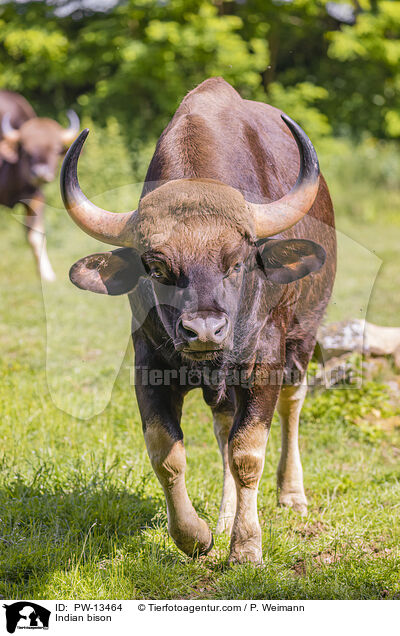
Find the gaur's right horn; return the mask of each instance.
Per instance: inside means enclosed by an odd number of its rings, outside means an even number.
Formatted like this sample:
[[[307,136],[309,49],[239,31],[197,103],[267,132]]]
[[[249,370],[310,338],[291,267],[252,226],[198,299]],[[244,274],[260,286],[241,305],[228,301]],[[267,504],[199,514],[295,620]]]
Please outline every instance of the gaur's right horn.
[[[279,200],[264,204],[260,204],[247,202],[254,216],[257,238],[265,238],[280,233],[296,224],[311,208],[318,192],[319,184],[319,165],[316,152],[310,140],[298,124],[286,115],[282,113],[281,117],[292,133],[299,149],[300,157],[300,171],[296,182],[292,189]]]
[[[85,129],[74,142],[66,155],[62,166],[60,182],[62,198],[65,206],[71,217],[79,227],[91,236],[99,240],[116,246],[133,247],[135,232],[135,223],[137,216],[137,210],[127,213],[113,213],[96,206],[85,196],[80,187],[77,175],[77,164],[83,146],[90,130]]]

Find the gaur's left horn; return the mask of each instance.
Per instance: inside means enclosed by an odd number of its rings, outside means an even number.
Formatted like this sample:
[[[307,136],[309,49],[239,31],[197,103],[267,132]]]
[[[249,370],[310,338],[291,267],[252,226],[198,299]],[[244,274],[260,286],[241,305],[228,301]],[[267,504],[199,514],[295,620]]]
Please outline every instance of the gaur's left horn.
[[[4,114],[1,123],[1,132],[4,139],[15,142],[19,140],[19,130],[13,127],[11,123],[11,117],[8,112]]]
[[[77,164],[83,146],[90,130],[85,129],[74,142],[66,155],[62,166],[60,182],[61,192],[64,204],[71,217],[79,227],[91,236],[99,240],[116,246],[133,247],[135,232],[134,228],[137,212],[121,213],[113,213],[105,210],[90,202],[81,190],[77,175]]]
[[[67,146],[69,146],[78,134],[80,127],[80,121],[78,115],[73,110],[69,110],[66,112],[69,122],[69,127],[63,130],[62,135],[63,143]]]
[[[292,189],[279,200],[265,204],[247,203],[254,215],[257,238],[264,238],[280,233],[296,224],[310,209],[316,197],[319,186],[319,165],[316,152],[311,142],[299,125],[286,115],[282,113],[281,117],[290,130],[294,137],[300,153],[300,171],[296,182]]]

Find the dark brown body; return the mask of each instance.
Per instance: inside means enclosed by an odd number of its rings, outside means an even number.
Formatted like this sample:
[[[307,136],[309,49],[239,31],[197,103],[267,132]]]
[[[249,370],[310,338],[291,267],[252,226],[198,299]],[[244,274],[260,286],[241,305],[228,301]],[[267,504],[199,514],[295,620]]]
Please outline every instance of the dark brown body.
[[[282,418],[283,449],[278,475],[279,502],[305,512],[306,505],[296,440],[297,430],[293,423],[299,415],[304,396],[303,388],[299,389],[314,349],[317,329],[331,294],[335,273],[336,251],[333,208],[325,180],[321,178],[319,193],[312,208],[302,221],[276,238],[293,238],[310,239],[322,245],[326,252],[326,262],[320,271],[278,289],[256,272],[248,276],[238,319],[242,324],[233,347],[234,354],[216,364],[189,362],[190,368],[242,368],[246,371],[258,369],[263,377],[270,377],[266,386],[241,387],[213,386],[200,381],[207,402],[213,410],[215,430],[224,461],[224,491],[218,530],[232,531],[231,561],[261,560],[259,524],[248,511],[244,514],[248,521],[243,521],[237,510],[235,524],[235,487],[240,498],[241,488],[256,490],[264,461],[260,459],[280,391],[280,375],[269,372],[284,369],[284,385],[278,406]],[[212,79],[203,83],[186,97],[160,139],[147,174],[144,195],[160,182],[191,177],[213,179],[229,185],[245,194],[246,199],[254,202],[275,201],[288,192],[296,180],[299,168],[298,152],[295,142],[276,109],[264,104],[242,100],[232,87],[220,79]],[[136,362],[138,369],[136,390],[145,429],[155,421],[161,421],[169,440],[183,440],[180,420],[183,397],[192,386],[178,382],[168,387],[141,386],[142,366],[157,369],[180,369],[189,363],[171,348],[158,313],[154,308],[142,326],[134,331]],[[160,465],[151,431],[146,438],[153,464],[166,493],[169,510],[173,508],[168,487],[172,476],[163,474],[165,463]],[[177,515],[170,512],[170,530],[178,545],[187,552],[193,549],[193,541],[184,537],[188,532],[172,519]],[[130,298],[134,317],[151,291],[139,286]],[[197,533],[202,549],[206,550],[207,535],[198,526]]]
[[[282,450],[278,470],[278,502],[304,513],[306,506],[298,444],[299,417],[305,394],[304,376],[315,345],[317,329],[329,300],[335,276],[336,251],[333,208],[324,178],[310,210],[319,183],[316,171],[313,197],[304,209],[302,221],[272,227],[292,227],[276,237],[270,231],[273,206],[254,205],[284,199],[292,215],[301,198],[290,199],[299,169],[299,151],[278,110],[264,104],[246,101],[223,79],[208,80],[188,94],[160,138],[149,168],[138,212],[127,218],[109,214],[84,201],[76,176],[77,159],[87,132],[83,132],[64,162],[62,181],[64,202],[71,215],[86,232],[124,249],[83,258],[71,269],[71,280],[79,287],[100,293],[117,294],[129,292],[136,368],[136,390],[148,452],[167,499],[169,532],[176,543],[186,554],[205,553],[212,547],[212,536],[206,523],[196,514],[185,488],[185,456],[181,418],[184,395],[199,385],[213,413],[214,428],[223,459],[224,488],[217,530],[231,533],[231,562],[262,561],[261,530],[257,515],[257,491],[263,468],[266,444],[275,407],[280,413],[282,433]],[[218,320],[225,319],[223,345]],[[303,148],[300,177],[305,173]],[[302,191],[308,197],[307,182]],[[255,242],[255,236],[269,237]]]

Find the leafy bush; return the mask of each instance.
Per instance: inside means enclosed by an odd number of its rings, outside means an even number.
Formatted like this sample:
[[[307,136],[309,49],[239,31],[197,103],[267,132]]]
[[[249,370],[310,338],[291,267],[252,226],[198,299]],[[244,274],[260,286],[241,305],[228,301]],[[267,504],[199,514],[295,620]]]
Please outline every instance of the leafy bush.
[[[119,118],[130,140],[158,135],[186,92],[209,76],[221,75],[247,98],[270,101],[292,114],[317,139],[331,133],[360,138],[366,131],[379,139],[400,137],[399,97],[400,70],[400,8],[398,3],[381,0],[362,0],[354,14],[354,24],[347,26],[330,16],[326,0],[294,0],[287,2],[272,0],[248,0],[244,2],[228,2],[212,0],[139,0],[120,1],[108,12],[91,12],[79,10],[79,3],[45,0],[23,0],[19,2],[3,2],[0,7],[0,86],[23,93],[43,114],[54,114],[72,105],[102,124],[111,116]]]

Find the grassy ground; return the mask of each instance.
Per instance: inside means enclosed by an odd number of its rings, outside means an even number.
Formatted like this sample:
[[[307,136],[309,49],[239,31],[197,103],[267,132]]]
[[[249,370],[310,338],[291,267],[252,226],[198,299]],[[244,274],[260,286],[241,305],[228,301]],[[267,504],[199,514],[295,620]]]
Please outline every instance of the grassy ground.
[[[0,299],[0,429],[2,439],[0,485],[0,594],[6,598],[397,598],[400,594],[400,467],[400,424],[397,408],[387,390],[374,382],[358,390],[335,390],[309,395],[302,415],[301,444],[309,511],[307,518],[276,507],[275,478],[280,443],[279,426],[275,420],[267,448],[267,459],[259,495],[259,511],[263,533],[264,567],[227,566],[228,538],[218,536],[214,555],[194,562],[179,553],[168,536],[164,500],[146,455],[137,406],[130,380],[131,350],[128,342],[129,324],[127,300],[98,297],[78,291],[67,282],[67,269],[77,258],[98,250],[98,245],[73,226],[62,211],[49,210],[49,251],[58,275],[58,283],[41,291],[20,226],[2,209],[0,228],[2,261]],[[383,262],[369,304],[365,301],[376,266],[371,259],[362,260],[357,250],[342,250],[349,266],[342,269],[331,315],[338,318],[353,312],[356,306],[368,307],[368,317],[376,322],[398,325],[400,298],[394,294],[400,272],[396,234],[398,227],[396,215],[366,219],[339,209],[339,225],[345,235],[375,251]],[[208,410],[196,391],[186,401],[183,423],[188,459],[187,488],[199,513],[215,527],[222,480],[220,460]],[[130,183],[130,169],[120,172],[124,149],[117,146],[115,159],[101,166],[95,140],[85,156],[87,194]],[[102,198],[113,209],[129,209],[133,190],[128,186]],[[55,184],[48,191],[51,206],[60,207]],[[365,200],[379,197],[365,182]],[[332,183],[340,203],[344,200],[337,182]]]

